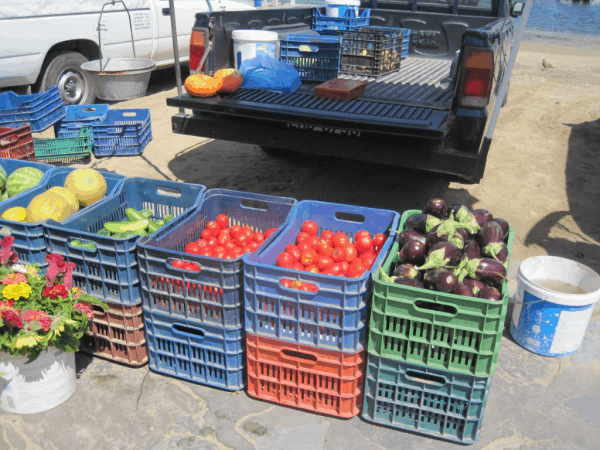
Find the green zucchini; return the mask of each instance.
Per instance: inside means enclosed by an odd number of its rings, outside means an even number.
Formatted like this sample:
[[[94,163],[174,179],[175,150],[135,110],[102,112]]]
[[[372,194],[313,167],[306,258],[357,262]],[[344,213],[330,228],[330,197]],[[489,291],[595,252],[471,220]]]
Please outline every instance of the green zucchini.
[[[150,219],[153,217],[153,211],[149,209],[143,209],[138,212],[145,218]]]
[[[132,222],[146,219],[146,217],[136,210],[132,208],[125,208],[125,213],[128,219]]]
[[[166,223],[170,222],[171,221],[175,218],[173,215],[167,214],[163,219],[165,222]]]
[[[136,221],[128,222],[109,222],[105,223],[104,228],[108,231],[112,233],[122,233],[126,231],[131,231],[144,230],[148,227],[149,223],[149,219],[144,219]]]
[[[108,231],[104,229],[102,229],[100,230],[95,234],[107,236],[111,236],[111,233]]]

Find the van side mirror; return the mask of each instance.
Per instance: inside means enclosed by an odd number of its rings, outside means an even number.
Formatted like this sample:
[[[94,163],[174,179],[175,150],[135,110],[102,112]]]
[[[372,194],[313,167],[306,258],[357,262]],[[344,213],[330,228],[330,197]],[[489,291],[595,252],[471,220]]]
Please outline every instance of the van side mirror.
[[[523,2],[517,2],[513,4],[511,8],[510,15],[515,18],[521,16],[525,3]]]

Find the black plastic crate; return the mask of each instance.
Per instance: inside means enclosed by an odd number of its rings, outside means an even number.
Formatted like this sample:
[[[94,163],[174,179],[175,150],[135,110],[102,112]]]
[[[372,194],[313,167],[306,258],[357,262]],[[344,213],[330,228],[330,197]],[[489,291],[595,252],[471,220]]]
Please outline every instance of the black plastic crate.
[[[406,34],[402,28],[382,27],[364,27],[357,31],[340,31],[339,34],[342,38],[340,73],[373,77],[379,77],[395,71],[399,72],[404,40]]]

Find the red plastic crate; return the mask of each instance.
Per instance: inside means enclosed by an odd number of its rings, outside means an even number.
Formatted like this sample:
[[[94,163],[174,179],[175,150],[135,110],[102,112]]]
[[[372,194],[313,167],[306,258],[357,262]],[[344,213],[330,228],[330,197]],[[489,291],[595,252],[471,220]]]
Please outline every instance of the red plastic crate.
[[[30,160],[31,161],[36,161],[35,152],[31,131],[31,127],[28,123],[18,128],[12,128],[0,127],[0,157],[4,158]]]
[[[81,350],[99,357],[133,367],[140,367],[148,363],[148,352],[142,306],[141,302],[136,305],[124,305],[117,303],[106,302],[110,309],[105,311],[98,307],[93,306],[95,316],[91,328],[81,340]]]
[[[262,400],[342,418],[350,418],[359,414],[362,406],[366,349],[354,353],[347,353],[324,350],[318,348],[247,334],[248,394]]]

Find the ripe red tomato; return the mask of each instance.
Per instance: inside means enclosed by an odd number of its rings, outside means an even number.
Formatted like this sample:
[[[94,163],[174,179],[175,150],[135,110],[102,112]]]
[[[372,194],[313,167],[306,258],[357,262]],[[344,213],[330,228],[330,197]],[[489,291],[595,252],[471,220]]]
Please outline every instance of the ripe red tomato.
[[[213,255],[215,258],[224,259],[226,254],[227,254],[227,250],[223,247],[222,246],[218,246],[214,249],[213,254]]]
[[[338,263],[334,263],[336,264],[331,265],[327,271],[326,270],[325,274],[334,276],[338,276],[342,275],[343,271],[342,265]]]
[[[197,264],[189,262],[186,262],[185,265],[185,269],[191,271],[198,272],[200,271],[200,267]]]
[[[305,269],[303,265],[298,261],[296,262],[294,262],[292,269],[300,271],[304,271]]]
[[[292,280],[288,279],[282,279],[281,278],[280,283],[283,287],[290,288],[292,285]]]
[[[248,244],[252,249],[252,252],[257,251],[260,246],[261,245],[255,242],[250,242],[252,243]]]
[[[269,228],[271,229],[267,229],[264,234],[265,238],[266,239],[270,237],[277,229],[278,228]]]
[[[316,285],[309,283],[304,283],[307,288],[308,291],[313,292],[318,292],[318,287]]]
[[[321,240],[317,245],[315,248],[316,252],[320,255],[325,256],[330,256],[333,251],[333,249],[325,240]]]
[[[232,239],[230,233],[229,229],[225,229],[221,231],[217,238],[218,243],[221,245],[222,245],[226,242]]]
[[[343,233],[339,232],[340,233],[336,233],[333,237],[333,242],[335,247],[341,247],[349,243],[349,240],[347,236]]]
[[[265,237],[263,233],[259,232],[258,232],[254,234],[254,241],[260,245],[261,244],[265,241]]]
[[[251,240],[245,232],[241,231],[240,231],[235,238],[235,242],[239,247],[243,247],[248,244]]]
[[[229,219],[227,215],[223,214],[219,214],[216,219],[216,221],[222,229],[228,228],[229,226]]]
[[[298,244],[297,247],[301,254],[302,253],[305,251],[310,250],[313,248],[306,242],[302,242]]]
[[[381,250],[386,238],[384,234],[380,233],[379,233],[374,236],[373,241],[373,248],[376,252],[377,251]]]
[[[364,236],[371,238],[370,237],[370,233],[366,230],[362,230],[358,232],[354,235],[355,243],[359,237]]]
[[[243,253],[242,248],[238,247],[236,247],[230,251],[231,253],[231,254],[235,255],[236,258],[241,256]]]
[[[235,238],[242,228],[239,224],[236,224],[231,227],[230,226],[230,231],[232,238]]]
[[[308,266],[307,266],[305,270],[307,272],[316,273],[320,273],[320,272],[317,266],[313,264]]]
[[[232,260],[236,258],[237,257],[233,254],[228,252],[226,253],[225,254],[224,259],[228,260]]]
[[[354,244],[349,243],[344,246],[344,250],[346,255],[345,261],[349,262],[348,263],[352,262],[356,257],[357,259],[357,251],[354,245]]]
[[[207,246],[202,248],[201,248],[199,253],[201,256],[205,256],[212,257],[213,255],[213,247],[211,246]]]
[[[209,246],[208,240],[204,239],[199,239],[201,240],[197,241],[198,246],[201,247]]]
[[[190,243],[186,245],[185,250],[186,253],[195,254],[197,254],[199,251],[201,247],[200,246],[197,242],[190,242]]]
[[[301,242],[311,236],[304,232],[301,232],[297,234],[296,241],[297,244],[301,243]]]
[[[219,245],[217,238],[218,237],[212,236],[208,241],[208,246],[211,247],[217,247],[215,246]]]
[[[300,258],[301,253],[297,246],[293,244],[289,244],[285,247],[285,251],[291,255],[293,257],[294,261],[298,261]]]
[[[312,265],[315,261],[317,255],[315,251],[311,249],[301,252],[300,261],[304,266],[308,266]]]
[[[334,260],[331,257],[327,256],[321,256],[318,263],[317,264],[318,269],[322,272],[327,270],[328,269],[334,264]]]
[[[252,245],[246,245],[242,248],[242,252],[245,254],[246,253],[251,253],[255,250],[250,246]]]
[[[347,261],[343,261],[340,263],[342,267],[342,272],[345,276],[346,275],[350,265]]]
[[[206,229],[204,229],[201,233],[201,238],[207,240],[208,240],[212,237],[212,233],[210,230]]]
[[[237,246],[233,240],[231,240],[224,243],[223,246],[227,252],[228,252],[236,248]]]
[[[330,230],[324,230],[321,234],[321,239],[326,240],[333,240],[334,233]]]
[[[363,263],[367,270],[370,270],[377,257],[374,252],[366,252],[368,253],[363,253],[360,257],[360,259]]]
[[[315,236],[311,236],[305,240],[311,247],[311,248],[316,249],[317,245],[319,244],[321,240],[317,237]]]
[[[335,248],[334,248],[331,254],[331,256],[336,263],[339,263],[346,260],[346,248],[344,247],[337,247]]]
[[[277,257],[277,258],[276,262],[277,266],[285,268],[292,268],[294,261],[291,255],[285,252],[281,252]]]
[[[171,264],[174,268],[182,269],[185,268],[185,264],[187,263],[181,260],[173,260]]]
[[[369,236],[363,235],[359,236],[355,236],[355,244],[356,248],[359,253],[365,253],[371,251],[373,247],[372,239]]]
[[[317,224],[313,221],[309,220],[306,220],[301,227],[302,231],[310,235],[311,236],[316,236],[319,228]]]
[[[356,263],[358,264],[351,264],[347,272],[347,276],[353,278],[357,278],[362,276],[366,270],[365,266],[361,263]]]
[[[210,231],[212,235],[216,237],[220,234],[221,230],[221,228],[217,222],[215,221],[209,221],[206,226],[206,229]]]

